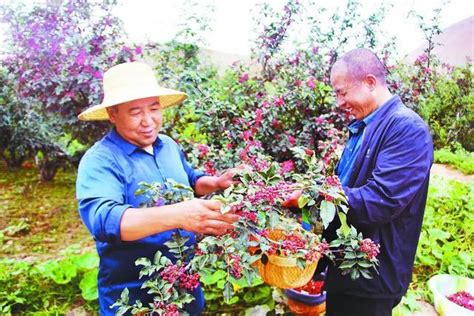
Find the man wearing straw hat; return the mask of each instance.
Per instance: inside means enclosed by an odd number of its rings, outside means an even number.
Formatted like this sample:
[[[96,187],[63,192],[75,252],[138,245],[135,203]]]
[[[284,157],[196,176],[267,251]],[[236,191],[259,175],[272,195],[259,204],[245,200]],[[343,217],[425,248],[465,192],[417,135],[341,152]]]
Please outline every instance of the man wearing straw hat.
[[[119,298],[123,289],[128,287],[130,303],[140,299],[144,304],[152,299],[140,288],[139,269],[134,262],[139,257],[152,257],[159,250],[166,255],[170,255],[164,243],[170,239],[173,232],[179,230],[181,235],[190,237],[189,244],[195,243],[194,233],[220,235],[233,228],[232,223],[239,219],[235,214],[220,214],[220,202],[195,198],[191,200],[170,205],[137,209],[144,198],[134,194],[141,182],[165,182],[167,178],[192,187],[197,195],[203,195],[231,186],[233,171],[228,171],[217,177],[208,176],[192,168],[175,142],[165,135],[158,134],[162,125],[162,110],[180,103],[187,97],[184,93],[160,87],[157,83],[152,68],[138,61],[114,66],[103,75],[104,99],[102,104],[90,107],[79,115],[80,120],[109,120],[115,127],[88,150],[80,162],[76,186],[80,214],[83,221],[95,239],[100,261],[98,280],[100,313],[106,315],[115,313],[110,307]],[[185,308],[192,315],[199,314],[205,304],[200,286],[192,293],[196,299]]]

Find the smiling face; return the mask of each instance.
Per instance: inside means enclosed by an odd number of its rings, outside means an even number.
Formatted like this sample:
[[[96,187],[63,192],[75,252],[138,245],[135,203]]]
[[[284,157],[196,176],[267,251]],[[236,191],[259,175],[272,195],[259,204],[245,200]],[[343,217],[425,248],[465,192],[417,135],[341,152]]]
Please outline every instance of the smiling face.
[[[350,112],[357,120],[361,120],[367,116],[377,108],[377,103],[374,96],[375,82],[375,78],[369,75],[361,80],[359,80],[352,78],[344,64],[335,65],[331,72],[331,84],[335,93],[337,101],[339,107]]]
[[[118,133],[127,141],[141,148],[146,148],[154,143],[162,126],[162,111],[160,106],[158,97],[151,97],[130,101],[107,109],[110,121],[114,124]]]

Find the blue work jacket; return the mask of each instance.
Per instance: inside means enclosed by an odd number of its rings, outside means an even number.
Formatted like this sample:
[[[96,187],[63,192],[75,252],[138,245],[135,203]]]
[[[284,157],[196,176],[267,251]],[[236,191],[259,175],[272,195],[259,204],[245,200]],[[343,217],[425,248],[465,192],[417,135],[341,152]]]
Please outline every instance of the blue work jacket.
[[[414,260],[421,230],[428,189],[430,169],[433,162],[433,146],[431,136],[427,126],[417,114],[403,105],[400,99],[397,95],[384,105],[376,114],[371,123],[366,128],[364,137],[347,186],[343,186],[349,202],[348,222],[362,232],[365,238],[370,238],[380,245],[378,274],[372,270],[373,279],[360,278],[354,281],[348,275],[342,276],[340,270],[329,262],[326,289],[329,292],[372,298],[394,298],[403,296],[411,280]],[[322,235],[330,241],[336,238],[335,230],[340,226],[340,222],[336,219]]]

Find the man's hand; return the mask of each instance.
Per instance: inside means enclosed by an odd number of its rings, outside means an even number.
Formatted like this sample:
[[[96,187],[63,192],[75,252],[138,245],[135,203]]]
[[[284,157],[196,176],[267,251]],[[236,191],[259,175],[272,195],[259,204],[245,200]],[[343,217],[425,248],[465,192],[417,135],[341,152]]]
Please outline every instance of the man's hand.
[[[221,202],[213,200],[194,199],[186,201],[177,204],[182,211],[182,220],[180,224],[180,228],[197,233],[212,235],[222,235],[233,229],[232,223],[236,222],[239,218],[239,216],[232,213],[220,214]]]
[[[246,167],[243,165],[238,167],[229,169],[219,176],[204,176],[199,178],[196,183],[195,188],[195,193],[200,196],[206,195],[215,191],[220,190],[226,189],[232,185],[239,182],[233,180],[234,175],[238,173],[237,172]]]
[[[234,169],[229,169],[219,176],[216,181],[217,183],[218,188],[222,189],[226,189],[232,185],[233,184],[237,183],[237,181],[234,181],[233,178],[236,173],[236,169],[232,168]]]

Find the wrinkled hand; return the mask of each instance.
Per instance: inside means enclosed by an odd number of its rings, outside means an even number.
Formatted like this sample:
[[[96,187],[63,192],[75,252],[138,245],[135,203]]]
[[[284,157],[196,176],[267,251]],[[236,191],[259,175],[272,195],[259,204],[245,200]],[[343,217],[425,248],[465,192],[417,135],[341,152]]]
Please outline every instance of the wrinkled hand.
[[[220,214],[221,202],[213,200],[195,199],[190,200],[179,203],[183,210],[183,222],[181,223],[181,227],[186,230],[197,233],[212,235],[222,235],[233,229],[232,223],[236,222],[239,218],[239,216],[231,212],[224,214]]]

